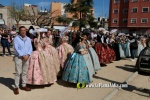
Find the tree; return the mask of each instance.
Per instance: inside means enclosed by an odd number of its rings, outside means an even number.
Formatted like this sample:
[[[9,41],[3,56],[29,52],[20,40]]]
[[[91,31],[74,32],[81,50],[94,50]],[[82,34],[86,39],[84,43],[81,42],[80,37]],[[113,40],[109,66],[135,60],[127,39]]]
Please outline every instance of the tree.
[[[99,22],[95,21],[95,18],[90,16],[88,16],[89,20],[88,22],[91,28],[98,28],[98,23]]]
[[[60,17],[56,18],[56,21],[65,25],[65,26],[69,24],[72,20],[72,18],[69,18],[65,16],[58,16]]]
[[[80,23],[77,19],[77,21],[75,21],[72,23],[72,27],[74,27],[74,29],[80,25]]]
[[[12,2],[10,8],[9,7],[10,17],[13,18],[16,22],[18,27],[20,21],[23,20],[31,21],[30,22],[31,24],[37,26],[42,27],[46,26],[50,26],[53,27],[54,22],[58,16],[54,16],[52,15],[58,13],[61,11],[57,10],[56,10],[52,12],[47,12],[45,8],[44,12],[41,12],[37,14],[35,12],[32,5],[31,4],[31,8],[30,10],[32,11],[25,10],[23,6],[19,5],[21,6],[18,5],[14,2]]]
[[[16,21],[17,25],[18,28],[18,26],[20,21],[22,20],[23,16],[25,16],[25,12],[23,8],[21,8],[23,7],[18,5],[14,2],[12,2],[10,7],[9,10],[10,17]]]
[[[27,15],[26,13],[25,19],[30,21],[32,25],[38,26],[41,27],[48,26],[53,27],[54,22],[55,22],[58,17],[59,16],[55,14],[57,13],[61,13],[60,12],[59,10],[56,10],[52,12],[47,12],[45,8],[44,12],[39,12],[38,15],[36,15],[34,10],[33,7],[34,6],[31,6],[32,8],[30,12],[27,10]],[[53,16],[54,15],[56,16]]]
[[[76,4],[74,1],[75,0],[71,0],[71,2],[65,6],[65,11],[70,13],[73,14],[74,19],[75,19],[79,20],[80,24],[79,23],[79,28],[81,31],[81,27],[85,27],[88,23],[89,25],[89,19],[90,21],[89,16],[92,17],[94,16],[91,14],[91,10],[93,7],[93,0],[77,0]]]

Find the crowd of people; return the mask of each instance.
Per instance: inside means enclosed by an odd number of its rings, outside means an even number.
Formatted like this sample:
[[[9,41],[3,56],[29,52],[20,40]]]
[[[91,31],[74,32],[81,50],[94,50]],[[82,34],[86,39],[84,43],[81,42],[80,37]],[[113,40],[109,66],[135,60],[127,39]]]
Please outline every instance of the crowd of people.
[[[7,46],[7,49],[9,53],[10,56],[13,56],[10,50],[10,45],[11,45],[13,40],[17,33],[15,28],[11,29],[13,30],[9,30],[3,29],[1,27],[0,32],[0,41],[3,48],[3,56],[6,57],[5,50]]]
[[[106,31],[103,27],[96,31],[87,29],[81,32],[80,31],[72,32],[67,32],[63,33],[49,29],[42,28],[36,29],[32,26],[27,30],[24,26],[20,26],[18,35],[14,30],[11,34],[5,32],[1,32],[1,41],[3,48],[3,53],[5,56],[5,47],[7,47],[11,56],[10,48],[10,44],[9,40],[13,40],[14,53],[15,71],[15,85],[14,94],[19,94],[19,88],[20,80],[22,80],[22,89],[28,91],[32,90],[25,85],[27,84],[36,85],[40,85],[53,84],[60,78],[65,81],[72,83],[83,83],[88,84],[93,82],[93,75],[97,73],[97,71],[101,69],[101,66],[107,66],[107,64],[117,60],[130,58],[131,61],[135,61],[134,60],[146,46],[146,40],[150,37],[134,34],[117,33],[117,30]]]

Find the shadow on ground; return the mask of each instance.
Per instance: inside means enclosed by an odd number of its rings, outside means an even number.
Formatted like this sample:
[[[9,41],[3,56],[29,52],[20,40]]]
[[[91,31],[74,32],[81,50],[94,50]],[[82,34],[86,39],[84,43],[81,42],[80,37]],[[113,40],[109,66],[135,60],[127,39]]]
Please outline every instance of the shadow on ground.
[[[11,90],[13,90],[13,86],[12,86],[14,83],[14,79],[10,78],[8,78],[0,77],[0,84],[2,84],[9,88]]]
[[[60,85],[66,87],[72,88],[76,88],[76,84],[75,83],[71,83],[64,81],[60,79],[56,82],[59,86]]]
[[[9,56],[9,53],[7,52],[7,48],[5,49],[6,55],[7,56]],[[3,56],[3,52],[0,52],[0,56]],[[11,52],[14,56],[14,51],[12,51]]]
[[[51,87],[52,85],[53,84],[43,85],[33,85],[27,84],[27,88],[28,87],[32,89],[44,89],[46,87]]]
[[[130,65],[130,67],[122,66],[116,66],[117,68],[130,72],[136,72],[136,71],[135,67],[131,67]]]
[[[98,76],[94,75],[93,78],[99,79],[110,82],[111,83],[121,84],[123,83],[112,80],[108,79]]]
[[[148,97],[150,97],[150,89],[140,88],[137,87],[132,85],[128,85],[128,88],[122,88],[123,90],[137,94],[141,96]],[[137,91],[138,92],[133,92],[133,91]]]
[[[76,88],[76,84],[71,83],[63,81],[63,80],[60,79],[55,82],[57,83],[53,83],[56,84],[57,84],[64,87],[75,88]],[[33,85],[27,84],[28,87],[32,89],[44,89],[46,87],[51,87],[53,84],[44,85]]]
[[[123,66],[130,67],[134,67],[135,69],[135,65],[130,65],[126,64]]]

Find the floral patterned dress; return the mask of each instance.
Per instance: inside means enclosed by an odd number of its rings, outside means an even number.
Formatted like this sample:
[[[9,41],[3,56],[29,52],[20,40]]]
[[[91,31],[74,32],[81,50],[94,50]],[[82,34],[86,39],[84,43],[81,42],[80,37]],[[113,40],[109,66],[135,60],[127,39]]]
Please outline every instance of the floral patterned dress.
[[[97,55],[95,50],[93,49],[91,43],[90,45],[90,41],[87,41],[88,45],[89,45],[89,49],[88,50],[91,57],[94,68],[95,71],[97,71],[101,69],[100,63],[98,57],[98,55]]]
[[[60,70],[60,59],[58,55],[58,51],[52,46],[49,44],[51,44],[51,40],[50,42],[49,38],[45,38],[44,41],[44,42],[46,45],[45,49],[44,50],[49,54],[49,58],[51,62],[51,63],[55,68],[55,70],[57,74],[57,76]]]
[[[93,81],[89,78],[91,77],[86,61],[87,62],[84,58],[84,55],[81,55],[80,52],[82,50],[84,50],[83,46],[79,46],[79,49],[78,47],[75,53],[73,53],[73,54],[69,59],[66,64],[64,68],[63,74],[62,76],[62,80],[72,83],[85,83],[87,84]]]
[[[66,64],[67,60],[74,51],[73,47],[67,43],[65,43],[61,44],[58,48],[57,46],[58,53],[60,60],[61,67],[64,68],[65,64]]]
[[[48,53],[43,50],[43,43],[45,43],[41,40],[39,43],[35,44],[36,50],[37,51],[33,51],[29,59],[29,65],[27,73],[27,82],[28,84],[37,85],[42,85],[54,83],[57,79],[57,74],[55,68],[52,64],[50,58],[49,60],[50,56],[49,58]],[[34,43],[38,40],[36,38]]]
[[[108,64],[110,61],[110,55],[109,57],[110,53],[110,50],[108,50],[108,45],[103,44],[99,42],[97,42],[95,46],[95,50],[98,56],[100,63],[104,64]]]

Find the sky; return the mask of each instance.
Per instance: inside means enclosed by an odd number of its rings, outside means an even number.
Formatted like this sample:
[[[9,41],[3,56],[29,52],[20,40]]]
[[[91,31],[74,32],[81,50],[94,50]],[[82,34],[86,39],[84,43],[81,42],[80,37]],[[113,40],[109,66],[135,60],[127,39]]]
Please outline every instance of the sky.
[[[9,6],[12,1],[14,1],[18,3],[19,4],[27,3],[31,4],[38,5],[38,6],[40,10],[42,6],[43,10],[45,8],[49,9],[50,7],[50,3],[55,1],[56,2],[62,2],[67,3],[71,1],[69,0],[0,0],[0,4],[4,5],[5,6]],[[109,0],[93,0],[94,2],[95,16],[96,17],[102,16],[107,17],[108,17],[109,13]]]

